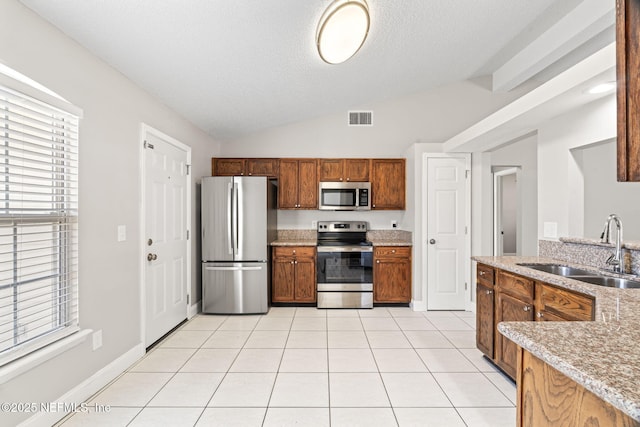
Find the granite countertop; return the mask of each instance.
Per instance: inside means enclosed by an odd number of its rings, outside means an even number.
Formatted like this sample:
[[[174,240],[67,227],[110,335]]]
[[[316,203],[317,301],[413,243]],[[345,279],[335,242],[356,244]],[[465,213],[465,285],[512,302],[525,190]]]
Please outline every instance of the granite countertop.
[[[595,322],[504,322],[499,324],[498,329],[503,335],[584,387],[636,420],[640,421],[640,345],[640,298],[640,289],[614,289],[590,284],[516,265],[520,263],[561,264],[601,273],[594,268],[543,257],[472,257],[476,261],[595,297]]]
[[[407,231],[399,230],[371,230],[367,232],[367,240],[371,242],[374,246],[412,246],[412,233]],[[278,230],[277,239],[270,244],[273,246],[317,246],[317,232],[314,230]]]

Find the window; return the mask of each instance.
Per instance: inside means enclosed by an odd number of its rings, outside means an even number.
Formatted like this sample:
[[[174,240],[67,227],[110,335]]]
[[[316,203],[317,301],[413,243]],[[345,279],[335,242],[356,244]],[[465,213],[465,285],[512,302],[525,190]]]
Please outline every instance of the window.
[[[58,107],[67,103],[48,94],[35,98],[2,83],[10,79],[4,78],[0,80],[0,366],[72,333],[78,330],[78,131],[79,114]],[[50,99],[55,102],[42,102]]]

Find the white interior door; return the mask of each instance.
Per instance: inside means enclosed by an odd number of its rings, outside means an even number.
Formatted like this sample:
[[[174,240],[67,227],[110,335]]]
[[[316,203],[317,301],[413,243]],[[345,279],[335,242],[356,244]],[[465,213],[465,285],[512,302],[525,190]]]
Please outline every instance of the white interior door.
[[[143,241],[144,253],[144,323],[145,346],[151,345],[187,317],[188,283],[190,260],[188,237],[188,191],[189,187],[188,164],[190,153],[188,147],[176,145],[176,141],[146,127],[144,134],[144,222],[145,220]]]
[[[469,293],[468,278],[470,261],[469,256],[469,226],[470,222],[469,181],[469,156],[464,153],[459,156],[443,157],[428,157],[427,162],[427,232],[426,236],[427,270],[427,309],[432,310],[465,310]]]

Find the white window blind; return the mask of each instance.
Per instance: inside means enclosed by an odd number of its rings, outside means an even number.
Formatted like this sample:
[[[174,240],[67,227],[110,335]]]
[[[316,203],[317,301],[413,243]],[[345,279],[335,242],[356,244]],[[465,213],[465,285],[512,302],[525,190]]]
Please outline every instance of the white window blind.
[[[0,84],[0,366],[72,333],[78,330],[78,243],[78,116],[4,86]]]

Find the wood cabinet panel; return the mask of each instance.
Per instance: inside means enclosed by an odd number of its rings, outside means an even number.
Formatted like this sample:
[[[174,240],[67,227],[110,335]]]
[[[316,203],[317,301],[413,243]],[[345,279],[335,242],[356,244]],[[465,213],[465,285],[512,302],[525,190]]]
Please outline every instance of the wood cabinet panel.
[[[343,159],[318,159],[318,177],[319,181],[328,181],[332,182],[337,181],[343,181]]]
[[[272,301],[290,303],[296,302],[311,303],[316,301],[316,247],[273,247],[272,274]]]
[[[274,178],[278,178],[278,170],[279,160],[274,158],[265,158],[261,159],[257,158],[250,158],[246,160],[246,174],[249,176],[264,176]]]
[[[272,290],[271,297],[273,302],[289,302],[294,300],[295,267],[293,257],[274,257],[272,264]]]
[[[529,303],[533,303],[534,291],[534,281],[532,280],[512,273],[499,270],[497,276],[496,283],[500,292],[508,294]]]
[[[318,181],[347,182],[364,182],[369,181],[369,169],[370,159],[318,159]]]
[[[278,178],[278,159],[274,158],[212,158],[212,176],[264,176],[274,178]]]
[[[369,173],[370,159],[345,159],[344,164],[344,175],[347,181],[356,182],[365,182],[369,181]]]
[[[298,201],[298,161],[296,160],[281,159],[279,169],[278,207],[281,209],[293,209],[297,207]]]
[[[498,290],[497,295],[495,313],[495,321],[496,325],[503,321],[533,321],[533,307],[531,303],[526,302],[502,292]],[[507,338],[497,332],[495,335],[495,362],[501,368],[510,376],[515,379],[517,367],[517,354],[518,346]]]
[[[560,318],[566,320],[586,321],[593,320],[594,314],[594,303],[592,298],[572,291],[561,289],[546,284],[536,283],[536,318],[542,320],[555,320],[555,318]]]
[[[212,158],[212,176],[243,176],[245,169],[245,159],[223,158]]]
[[[374,247],[374,267],[373,271],[374,289],[374,302],[379,303],[407,303],[411,301],[411,247]]]
[[[640,80],[638,76],[640,72],[640,0],[616,0],[616,38],[617,60],[617,151],[618,181],[640,181]]]
[[[294,300],[300,302],[316,302],[316,266],[315,259],[302,258],[297,258],[295,262],[295,271],[296,275],[295,280],[295,291]]]
[[[478,349],[490,358],[494,359],[494,333],[495,329],[494,316],[494,291],[493,286],[488,286],[478,280],[476,290],[476,342]]]
[[[495,281],[495,275],[494,270],[492,267],[482,264],[477,264],[477,282],[481,283],[486,286],[493,288]]]
[[[298,208],[307,209],[317,209],[318,205],[318,192],[317,167],[317,163],[315,159],[307,159],[305,160],[299,160],[298,193]]]
[[[526,351],[519,349],[518,356],[520,360],[518,369],[517,426],[522,427],[588,426],[639,427],[640,422],[634,420],[546,363]]]
[[[385,210],[401,210],[405,209],[406,200],[405,189],[405,159],[373,159],[371,162],[371,181],[372,203],[372,209]]]

